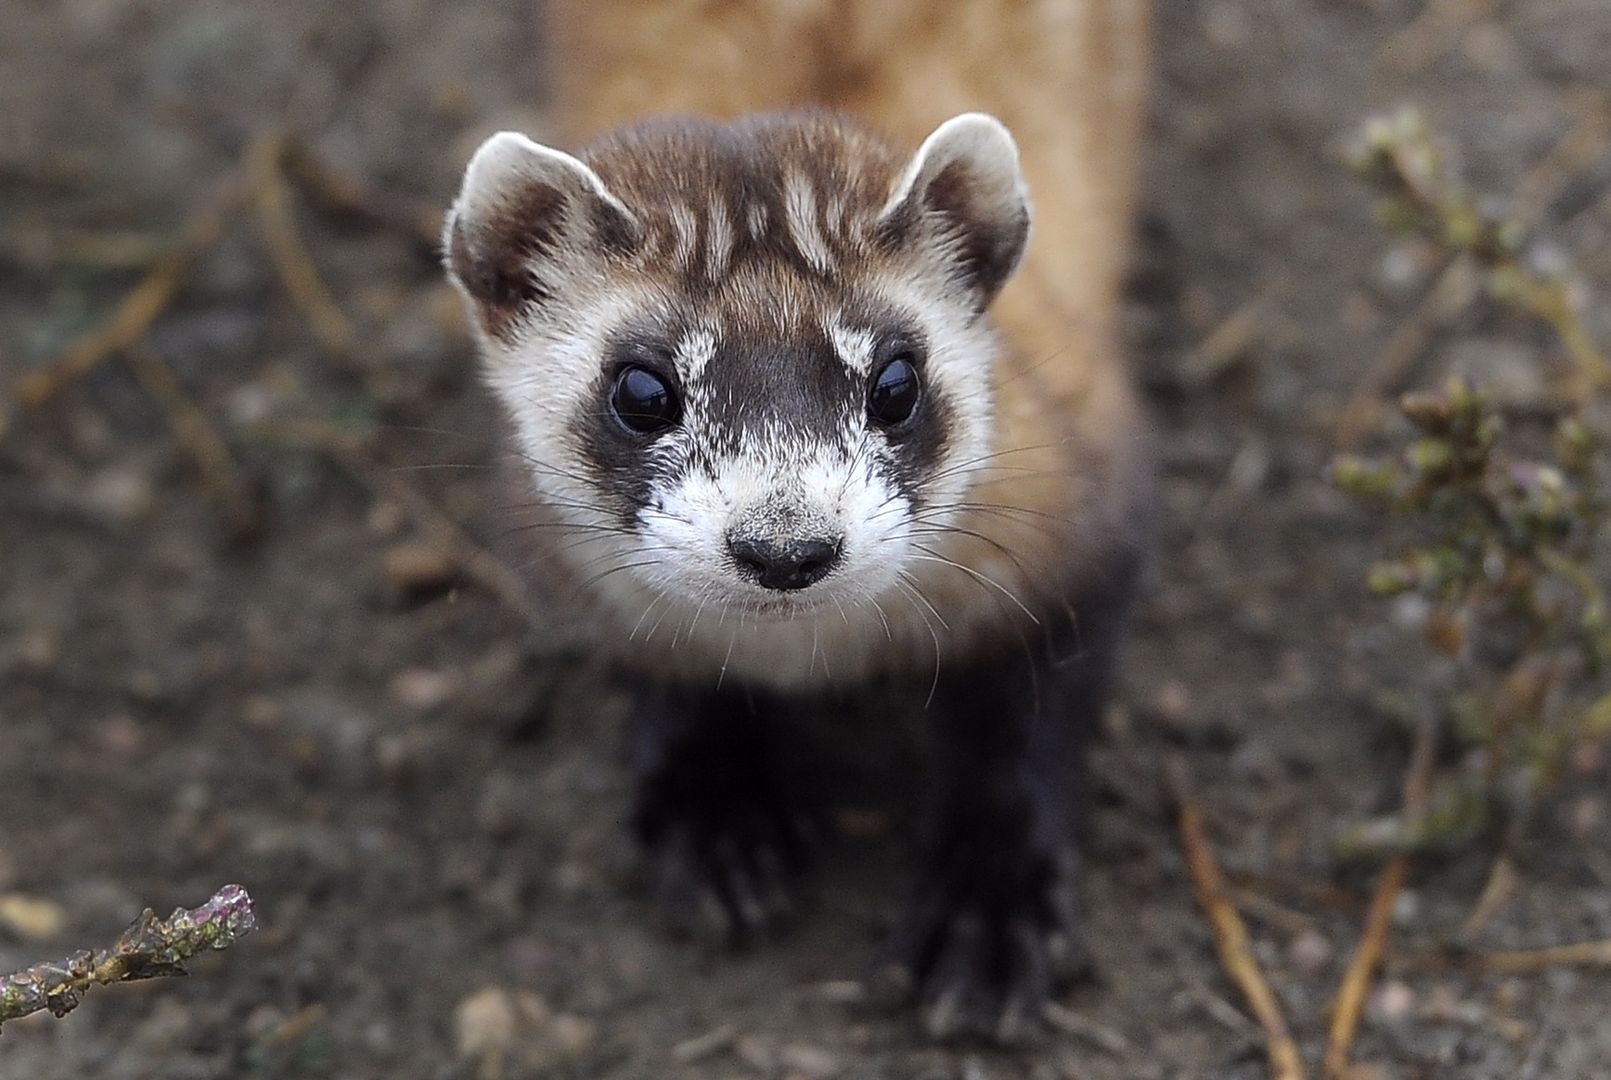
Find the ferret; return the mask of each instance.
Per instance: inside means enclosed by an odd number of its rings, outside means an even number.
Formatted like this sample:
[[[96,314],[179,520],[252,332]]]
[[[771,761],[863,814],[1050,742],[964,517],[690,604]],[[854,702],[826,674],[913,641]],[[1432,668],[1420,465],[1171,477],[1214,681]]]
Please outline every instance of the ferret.
[[[670,895],[701,895],[738,936],[753,937],[775,920],[805,838],[779,773],[779,716],[815,699],[893,692],[920,716],[933,748],[925,780],[931,811],[909,910],[879,957],[879,983],[909,997],[932,1032],[1011,1036],[1027,1028],[1082,957],[1075,838],[1082,739],[1103,707],[1148,535],[1150,472],[1140,411],[1117,346],[1117,311],[1147,69],[1148,6],[1141,0],[917,0],[612,3],[553,0],[547,5],[557,74],[555,113],[567,151],[507,131],[488,138],[470,161],[444,231],[446,271],[465,299],[487,382],[504,411],[537,556],[527,575],[540,598],[577,601],[592,643],[634,687],[635,833]]]

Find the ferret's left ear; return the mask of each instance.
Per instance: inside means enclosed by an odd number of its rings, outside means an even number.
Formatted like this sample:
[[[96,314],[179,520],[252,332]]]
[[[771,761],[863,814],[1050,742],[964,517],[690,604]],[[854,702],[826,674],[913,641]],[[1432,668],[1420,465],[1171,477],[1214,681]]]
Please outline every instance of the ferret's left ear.
[[[879,219],[882,233],[894,243],[936,243],[953,263],[956,277],[977,296],[980,308],[988,304],[1015,270],[1026,246],[1030,221],[1030,207],[1015,142],[1003,123],[983,113],[966,113],[944,122],[926,139],[896,183]]]
[[[594,273],[604,259],[631,251],[640,239],[640,224],[593,170],[572,155],[535,143],[519,133],[503,132],[486,139],[468,165],[459,195],[448,215],[444,233],[446,264],[451,277],[476,306],[485,327],[494,334],[504,333],[523,313],[540,311],[562,295],[569,279]]]

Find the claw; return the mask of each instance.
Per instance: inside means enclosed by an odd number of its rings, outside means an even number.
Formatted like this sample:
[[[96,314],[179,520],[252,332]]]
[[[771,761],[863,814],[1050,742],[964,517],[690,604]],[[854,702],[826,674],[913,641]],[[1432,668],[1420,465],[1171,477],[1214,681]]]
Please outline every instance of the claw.
[[[1025,873],[1025,880],[1044,882],[1021,896],[1003,895],[998,879],[982,882],[973,878],[978,862],[958,859],[924,877],[922,893],[888,943],[870,984],[881,1001],[919,997],[921,1025],[933,1039],[975,1036],[1006,1044],[1019,1042],[1038,1027],[1043,1008],[1065,976],[1086,964],[1072,882],[1060,880],[1055,873]]]

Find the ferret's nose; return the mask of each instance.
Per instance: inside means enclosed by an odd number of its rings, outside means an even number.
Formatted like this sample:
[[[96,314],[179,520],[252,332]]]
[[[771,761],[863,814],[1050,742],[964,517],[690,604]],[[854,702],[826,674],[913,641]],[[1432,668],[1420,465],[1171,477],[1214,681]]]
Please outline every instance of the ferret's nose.
[[[728,547],[741,572],[765,588],[783,591],[804,589],[825,577],[839,561],[842,545],[839,540],[807,539],[793,539],[780,542],[729,535]]]

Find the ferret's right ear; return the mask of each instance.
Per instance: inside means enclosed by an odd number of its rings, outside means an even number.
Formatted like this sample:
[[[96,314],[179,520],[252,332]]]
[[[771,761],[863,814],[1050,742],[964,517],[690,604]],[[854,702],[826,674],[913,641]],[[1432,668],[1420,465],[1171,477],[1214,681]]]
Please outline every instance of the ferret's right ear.
[[[554,300],[568,276],[610,253],[629,253],[642,239],[638,219],[609,191],[595,172],[574,156],[538,144],[518,133],[502,131],[484,142],[469,162],[458,197],[448,215],[443,239],[449,275],[476,305],[487,331],[500,335],[524,309]]]

